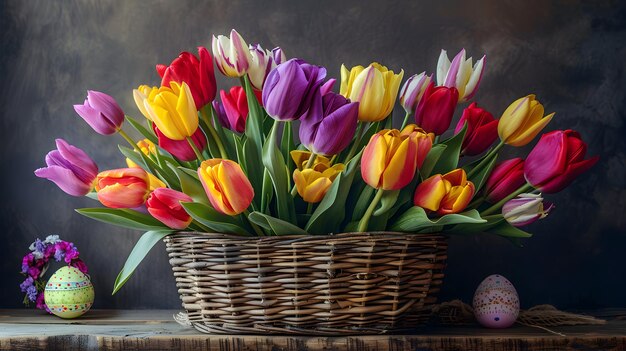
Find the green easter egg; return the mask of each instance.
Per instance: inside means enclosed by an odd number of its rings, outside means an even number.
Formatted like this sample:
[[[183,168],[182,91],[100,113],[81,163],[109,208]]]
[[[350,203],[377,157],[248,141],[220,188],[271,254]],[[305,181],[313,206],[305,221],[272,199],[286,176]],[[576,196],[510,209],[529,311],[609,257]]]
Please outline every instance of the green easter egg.
[[[90,281],[89,277],[76,268],[69,266],[64,266],[55,272],[46,284],[44,295],[44,299],[46,304],[52,313],[59,317],[67,319],[75,318],[80,316],[87,312],[91,307],[94,301],[94,289]]]

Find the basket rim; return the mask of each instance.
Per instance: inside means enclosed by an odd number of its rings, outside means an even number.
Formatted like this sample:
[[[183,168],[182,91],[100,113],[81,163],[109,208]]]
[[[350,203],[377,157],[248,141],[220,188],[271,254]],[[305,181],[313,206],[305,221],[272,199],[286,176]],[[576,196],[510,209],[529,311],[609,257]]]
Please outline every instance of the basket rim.
[[[433,240],[447,240],[448,236],[441,233],[428,233],[422,234],[401,232],[383,231],[361,232],[346,232],[334,234],[334,233],[318,235],[314,235],[310,234],[306,235],[302,234],[271,236],[244,236],[233,234],[210,232],[188,231],[178,231],[164,238],[165,242],[178,238],[193,239],[191,238],[204,239],[231,240],[236,241],[247,242],[256,241],[254,242],[273,241],[279,240],[282,241],[324,241],[331,240],[361,238],[364,240],[388,240],[401,239],[418,240],[422,239]]]

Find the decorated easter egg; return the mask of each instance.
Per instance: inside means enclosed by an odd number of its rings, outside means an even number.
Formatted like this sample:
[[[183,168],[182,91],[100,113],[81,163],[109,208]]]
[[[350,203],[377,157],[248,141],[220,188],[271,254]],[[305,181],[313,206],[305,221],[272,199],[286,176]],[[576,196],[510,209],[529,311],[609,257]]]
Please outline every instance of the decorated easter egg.
[[[83,273],[75,267],[65,266],[55,272],[51,277],[46,284],[44,295],[44,299],[46,304],[52,313],[59,317],[68,319],[75,318],[84,314],[91,308],[94,300],[94,289],[88,276]]]
[[[519,298],[516,290],[509,280],[499,274],[495,274],[487,277],[480,283],[474,295],[473,301],[474,313],[477,321],[482,325],[489,328],[507,328],[514,324],[519,314],[520,307]]]

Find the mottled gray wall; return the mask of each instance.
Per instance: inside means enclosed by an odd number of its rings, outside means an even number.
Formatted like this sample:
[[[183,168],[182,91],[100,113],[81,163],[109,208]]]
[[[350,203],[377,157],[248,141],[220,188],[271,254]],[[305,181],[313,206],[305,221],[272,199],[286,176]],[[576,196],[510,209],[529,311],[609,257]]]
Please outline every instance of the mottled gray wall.
[[[157,246],[131,280],[116,296],[109,295],[116,275],[140,233],[117,228],[83,218],[71,209],[95,205],[91,200],[68,197],[49,182],[36,178],[31,171],[43,164],[43,155],[54,147],[54,138],[61,137],[88,151],[103,169],[124,165],[112,142],[124,143],[117,136],[107,137],[95,134],[72,110],[72,104],[83,101],[87,89],[101,90],[115,96],[129,114],[137,116],[130,89],[142,83],[158,84],[153,65],[168,62],[182,50],[193,50],[198,45],[210,46],[210,34],[237,28],[249,42],[260,42],[266,48],[282,45],[288,56],[297,56],[329,68],[330,75],[338,77],[340,63],[351,65],[380,61],[394,69],[405,68],[405,76],[425,70],[433,72],[441,47],[454,53],[464,47],[475,57],[488,53],[487,69],[477,99],[497,116],[513,99],[534,91],[549,110],[558,113],[547,129],[576,128],[590,144],[590,153],[603,155],[599,164],[567,190],[550,198],[558,207],[551,217],[529,228],[535,235],[522,250],[496,237],[456,237],[451,240],[450,259],[443,297],[470,299],[475,287],[485,275],[500,272],[516,285],[524,306],[549,302],[561,307],[626,306],[623,292],[626,287],[625,159],[625,52],[626,11],[619,1],[503,1],[499,0],[418,2],[414,1],[206,1],[1,1],[0,107],[1,159],[0,186],[0,218],[2,238],[0,307],[18,307],[22,298],[18,290],[20,258],[32,240],[55,232],[76,243],[91,270],[96,290],[96,308],[176,308],[180,306],[163,245]],[[222,88],[234,82],[219,78]]]

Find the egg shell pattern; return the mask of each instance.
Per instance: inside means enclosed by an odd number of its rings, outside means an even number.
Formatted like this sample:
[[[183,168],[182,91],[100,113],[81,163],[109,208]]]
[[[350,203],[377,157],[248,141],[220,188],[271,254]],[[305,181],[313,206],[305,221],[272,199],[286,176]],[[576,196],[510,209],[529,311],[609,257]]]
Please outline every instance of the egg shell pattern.
[[[495,274],[489,276],[483,280],[476,290],[473,301],[474,311],[475,316],[478,322],[482,325],[489,328],[507,328],[514,324],[519,314],[520,305],[518,295],[516,290],[509,280],[499,274]]]
[[[46,284],[44,295],[44,299],[46,304],[52,313],[62,318],[75,318],[82,315],[90,309],[94,300],[94,289],[88,277],[75,267],[65,266],[55,272]]]

